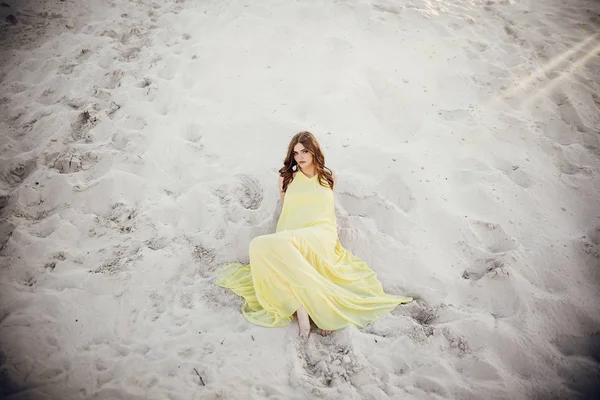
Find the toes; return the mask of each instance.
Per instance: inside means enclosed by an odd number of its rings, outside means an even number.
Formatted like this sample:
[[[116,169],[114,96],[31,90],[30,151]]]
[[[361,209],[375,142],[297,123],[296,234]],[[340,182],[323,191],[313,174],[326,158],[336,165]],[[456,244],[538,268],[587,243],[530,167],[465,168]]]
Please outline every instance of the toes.
[[[310,330],[306,329],[300,329],[299,332],[299,336],[303,339],[308,339],[310,332]]]

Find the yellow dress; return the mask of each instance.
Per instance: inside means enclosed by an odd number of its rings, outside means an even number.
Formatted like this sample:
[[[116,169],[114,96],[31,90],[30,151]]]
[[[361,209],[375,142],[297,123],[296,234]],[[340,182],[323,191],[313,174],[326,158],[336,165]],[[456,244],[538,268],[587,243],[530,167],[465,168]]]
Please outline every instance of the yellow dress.
[[[344,248],[339,241],[334,206],[334,195],[332,190],[319,184],[317,175],[310,178],[299,171],[288,187],[275,233],[257,237],[251,241],[249,251],[250,265],[231,264],[222,269],[216,284],[229,289],[246,300],[241,312],[252,323],[267,327],[281,327],[290,323],[296,310],[302,305],[318,328],[326,330],[338,330],[351,325],[363,327],[389,312],[400,304],[412,301],[410,297],[388,295],[384,292],[375,272],[363,261]]]

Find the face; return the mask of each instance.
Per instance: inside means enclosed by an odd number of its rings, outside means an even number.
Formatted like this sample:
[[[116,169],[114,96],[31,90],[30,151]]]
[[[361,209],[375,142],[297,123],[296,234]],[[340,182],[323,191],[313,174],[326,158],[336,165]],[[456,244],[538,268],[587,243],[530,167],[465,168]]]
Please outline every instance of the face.
[[[297,143],[294,147],[294,154],[293,152],[294,159],[301,169],[305,169],[313,165],[313,156],[301,143]]]

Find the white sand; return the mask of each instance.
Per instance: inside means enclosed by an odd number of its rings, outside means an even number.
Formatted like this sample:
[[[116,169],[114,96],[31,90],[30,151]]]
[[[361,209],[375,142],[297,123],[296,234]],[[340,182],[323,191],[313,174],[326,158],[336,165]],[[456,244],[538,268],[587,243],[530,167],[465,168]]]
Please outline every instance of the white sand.
[[[600,369],[600,35],[600,3],[593,1],[482,1],[388,0],[331,2],[295,1],[2,0],[0,37],[1,221],[0,395],[10,399],[541,399],[591,398],[597,394]],[[418,300],[364,329],[345,329],[326,339],[315,334],[303,344],[294,325],[276,330],[251,325],[240,315],[240,298],[213,285],[217,270],[229,261],[247,261],[248,242],[255,236],[272,232],[278,212],[277,172],[292,134],[307,129],[315,133],[326,151],[327,162],[341,177],[337,197],[343,244],[375,268],[388,292],[415,296]]]

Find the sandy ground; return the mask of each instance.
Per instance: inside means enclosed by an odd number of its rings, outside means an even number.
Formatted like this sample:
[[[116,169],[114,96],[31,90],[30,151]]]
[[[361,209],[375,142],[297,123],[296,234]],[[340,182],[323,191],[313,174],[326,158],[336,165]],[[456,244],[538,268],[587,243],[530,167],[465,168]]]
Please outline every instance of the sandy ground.
[[[0,397],[12,399],[577,399],[597,398],[600,372],[600,3],[593,1],[254,1],[61,1],[3,0],[0,10],[0,248]],[[307,343],[298,338],[296,326],[270,330],[249,324],[240,314],[241,299],[214,285],[217,270],[230,261],[246,262],[250,239],[274,230],[278,209],[277,176],[290,136],[301,130],[312,130],[325,149],[327,164],[341,176],[336,195],[342,243],[376,270],[387,292],[413,296],[418,300],[363,329],[346,329],[326,338],[313,334]]]

